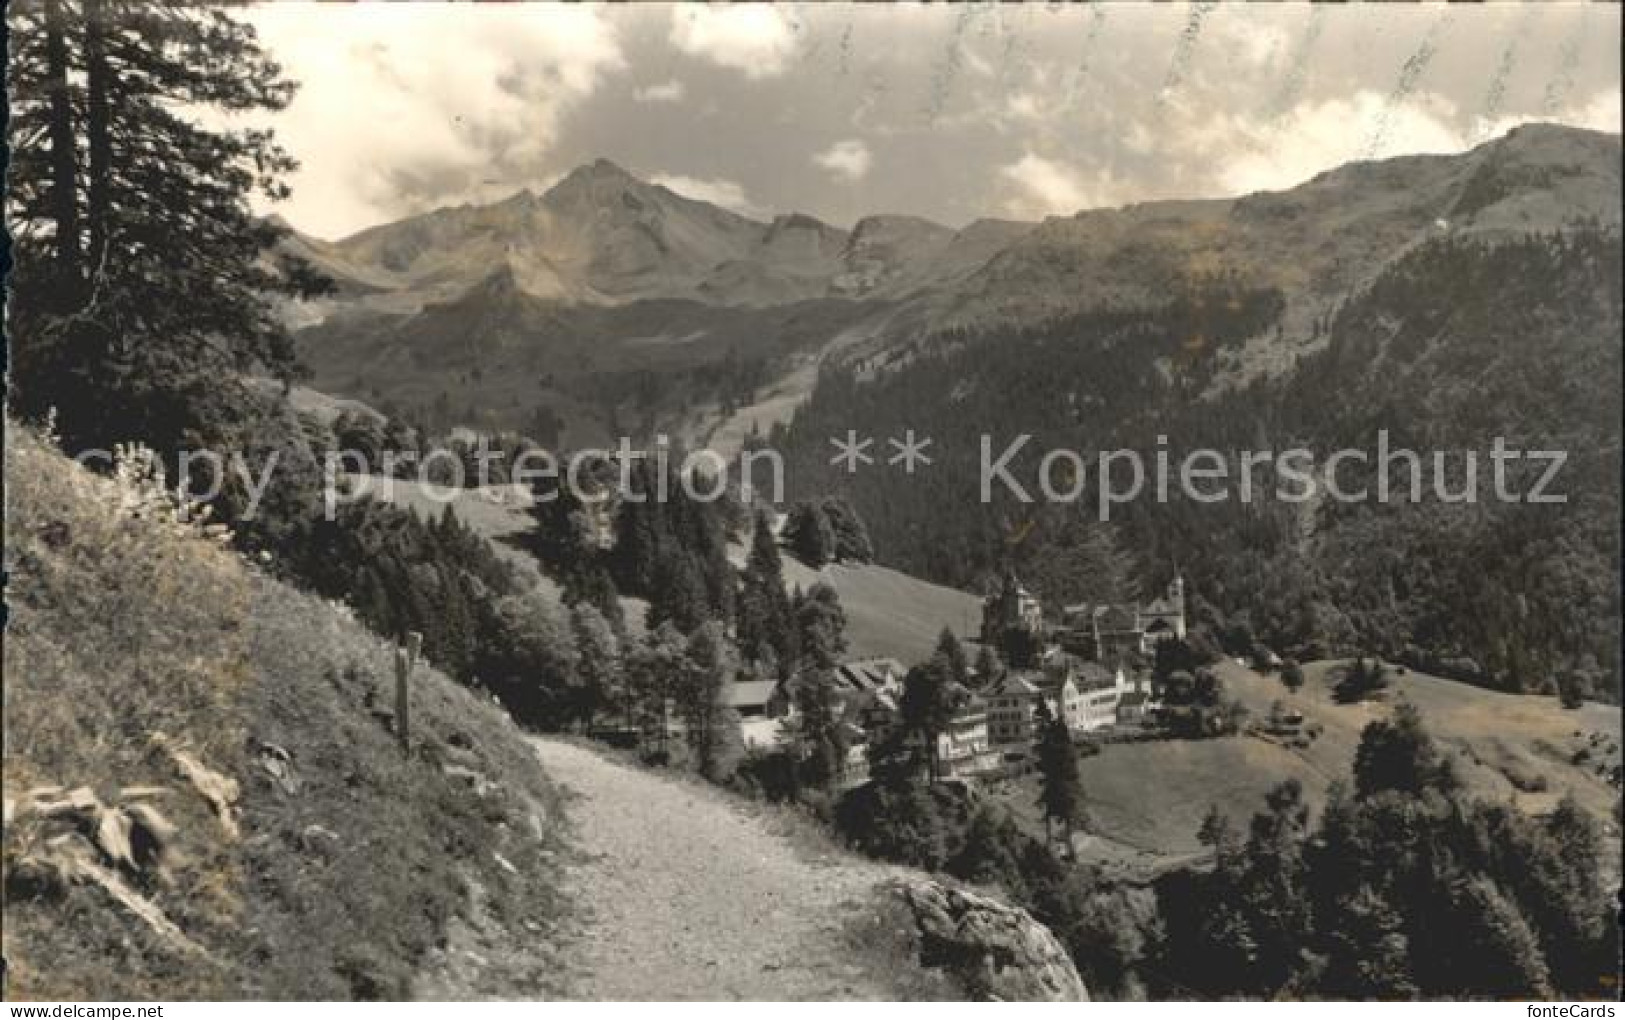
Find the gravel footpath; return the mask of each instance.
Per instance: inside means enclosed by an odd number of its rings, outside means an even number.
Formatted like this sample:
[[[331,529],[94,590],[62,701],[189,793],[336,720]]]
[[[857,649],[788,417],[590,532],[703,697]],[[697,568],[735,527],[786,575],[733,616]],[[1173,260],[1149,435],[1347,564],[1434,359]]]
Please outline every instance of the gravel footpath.
[[[719,791],[615,762],[590,749],[567,742],[538,738],[532,740],[546,773],[571,796],[568,811],[580,853],[566,868],[565,885],[576,906],[578,920],[567,927],[562,983],[570,1000],[753,1000],[890,999],[909,995],[916,975],[891,952],[862,952],[847,923],[876,904],[875,884],[900,872],[774,832],[772,815],[736,805]]]

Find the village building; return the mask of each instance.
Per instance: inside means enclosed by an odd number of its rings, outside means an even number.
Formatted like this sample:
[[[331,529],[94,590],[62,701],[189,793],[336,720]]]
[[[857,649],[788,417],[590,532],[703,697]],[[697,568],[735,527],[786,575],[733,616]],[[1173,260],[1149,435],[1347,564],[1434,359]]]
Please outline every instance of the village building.
[[[1155,651],[1155,646],[1163,641],[1175,639],[1183,640],[1187,634],[1184,586],[1182,577],[1176,573],[1163,595],[1136,609],[1136,623],[1142,634],[1141,653],[1150,655]]]
[[[733,681],[723,689],[722,700],[725,707],[733,709],[743,720],[766,718],[780,718],[788,713],[789,701],[778,680],[768,679],[764,680]]]
[[[1012,631],[1025,633],[1035,641],[1041,641],[1044,633],[1044,621],[1041,601],[1021,585],[1014,571],[1007,571],[999,589],[984,599],[980,639],[983,644],[1000,645],[1004,637]]]
[[[991,742],[988,727],[988,703],[982,696],[966,691],[958,700],[958,705],[942,732],[937,735],[936,758],[944,778],[968,778],[995,771],[999,764],[999,757]],[[849,718],[861,732],[868,748],[880,745],[901,725],[900,686],[886,686],[874,690],[849,709]]]
[[[724,689],[722,697],[723,704],[737,713],[740,719],[741,735],[746,746],[766,748],[776,745],[781,725],[791,708],[787,693],[777,680],[734,681]]]
[[[882,688],[873,691],[849,706],[848,713],[865,733],[867,741],[877,744],[885,740],[900,722],[899,692],[890,688]]]
[[[1011,670],[984,694],[990,743],[1008,758],[1018,750],[1024,755],[1034,741],[1034,718],[1043,693],[1028,675]]]
[[[1116,724],[1118,703],[1126,689],[1126,674],[1122,668],[1109,669],[1096,661],[1080,664],[1076,672],[1076,684],[1079,691],[1078,707],[1069,721],[1070,728],[1075,732],[1085,732],[1107,728]]]
[[[840,725],[846,751],[837,780],[837,785],[843,789],[848,789],[862,784],[868,781],[870,775],[869,742],[871,738],[860,726],[849,720],[843,720]]]
[[[970,694],[963,699],[944,730],[937,738],[937,759],[943,778],[969,778],[995,771],[1000,764],[999,755],[991,744],[989,730],[989,712],[987,700],[977,694]]]
[[[1149,693],[1138,690],[1130,690],[1122,695],[1118,700],[1116,708],[1116,725],[1121,726],[1136,726],[1143,725],[1149,717],[1151,706]]]
[[[1083,694],[1077,682],[1079,670],[1084,664],[1071,655],[1053,648],[1043,656],[1040,670],[1031,677],[1054,716],[1065,722],[1069,729],[1078,730],[1082,718]]]
[[[1144,677],[1132,676],[1124,666],[1108,667],[1100,663],[1083,661],[1063,651],[1053,650],[1046,655],[1041,670],[1010,672],[984,694],[988,704],[990,742],[1011,762],[1024,756],[1037,739],[1036,718],[1040,701],[1075,734],[1101,730],[1127,722],[1142,722],[1148,709],[1150,697]]]
[[[1130,664],[1136,657],[1154,656],[1157,644],[1170,639],[1184,639],[1188,631],[1183,577],[1176,575],[1163,594],[1147,603],[1085,603],[1066,607],[1063,612],[1063,626],[1057,637],[1064,648],[1085,658],[1114,666]]]
[[[885,688],[900,688],[906,670],[898,660],[886,656],[846,661],[836,667],[835,674],[837,685],[847,690],[867,692]]]

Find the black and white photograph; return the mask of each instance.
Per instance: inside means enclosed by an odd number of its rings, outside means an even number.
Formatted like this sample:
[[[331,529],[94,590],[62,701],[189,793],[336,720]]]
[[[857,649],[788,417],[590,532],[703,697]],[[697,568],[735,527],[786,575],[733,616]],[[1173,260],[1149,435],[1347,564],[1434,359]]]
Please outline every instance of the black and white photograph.
[[[1341,1002],[1441,1002],[1510,1017],[1614,1017],[1621,973],[1622,263],[1621,6],[1603,2],[666,3],[13,0],[6,4],[3,790],[0,975],[7,1018],[278,1016],[289,1001],[434,1016],[454,1002],[603,1013],[602,1003],[1254,1003],[1317,1017]]]

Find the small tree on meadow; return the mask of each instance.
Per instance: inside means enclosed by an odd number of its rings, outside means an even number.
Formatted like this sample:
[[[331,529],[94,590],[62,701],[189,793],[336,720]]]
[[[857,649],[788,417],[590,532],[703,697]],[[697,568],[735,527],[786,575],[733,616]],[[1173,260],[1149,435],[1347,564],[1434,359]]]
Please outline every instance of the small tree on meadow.
[[[1340,703],[1355,703],[1387,689],[1390,682],[1386,667],[1377,659],[1368,660],[1362,655],[1348,668],[1334,690],[1334,696]]]
[[[1058,826],[1064,844],[1070,849],[1073,828],[1084,821],[1086,814],[1077,754],[1066,721],[1052,712],[1041,699],[1036,719],[1039,736],[1035,750],[1040,783],[1040,802],[1052,842]]]
[[[1295,694],[1305,685],[1305,675],[1302,668],[1295,659],[1286,659],[1281,666],[1280,680],[1290,693]]]
[[[1564,709],[1577,709],[1583,707],[1587,688],[1585,680],[1578,672],[1571,670],[1563,670],[1557,674],[1554,682],[1560,703]]]
[[[1442,754],[1424,726],[1419,712],[1407,702],[1401,702],[1395,709],[1391,719],[1372,722],[1363,730],[1353,766],[1356,795],[1364,799],[1383,790],[1418,795],[1429,788],[1449,793],[1458,787],[1459,783],[1450,760]]]

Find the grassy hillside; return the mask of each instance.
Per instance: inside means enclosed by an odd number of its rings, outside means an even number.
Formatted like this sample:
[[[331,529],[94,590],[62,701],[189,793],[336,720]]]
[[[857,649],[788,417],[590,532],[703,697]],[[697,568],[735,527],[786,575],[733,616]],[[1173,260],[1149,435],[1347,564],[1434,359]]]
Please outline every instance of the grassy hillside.
[[[8,997],[49,999],[397,997],[411,993],[415,975],[458,917],[488,929],[526,930],[539,945],[558,908],[543,856],[560,838],[557,799],[513,725],[496,707],[420,664],[413,685],[413,754],[402,755],[391,728],[392,648],[355,624],[341,609],[277,583],[218,545],[121,512],[119,488],[80,469],[29,435],[8,426],[6,541],[10,619],[5,644],[6,958],[10,965]],[[21,810],[32,792],[46,786],[89,787],[104,804],[116,804],[136,787],[160,787],[150,800],[176,829],[170,866],[122,871],[124,883],[150,908],[145,922],[94,883],[42,881],[24,863],[50,852],[46,842],[60,827]],[[239,788],[225,818],[181,774],[169,749],[178,749]]]
[[[1561,709],[1555,697],[1505,694],[1413,672],[1395,676],[1386,701],[1344,705],[1332,700],[1330,676],[1341,663],[1325,662],[1306,666],[1306,685],[1293,696],[1277,680],[1227,662],[1217,666],[1229,693],[1248,707],[1254,720],[1263,718],[1277,699],[1305,713],[1307,724],[1320,724],[1323,733],[1306,748],[1291,748],[1253,736],[1108,745],[1081,764],[1093,832],[1100,837],[1087,855],[1102,861],[1141,868],[1199,852],[1196,833],[1209,806],[1216,806],[1240,825],[1262,808],[1265,792],[1291,777],[1301,782],[1310,803],[1319,808],[1332,781],[1349,785],[1352,762],[1364,725],[1387,714],[1400,697],[1414,703],[1440,745],[1455,755],[1459,773],[1473,794],[1537,813],[1550,809],[1567,792],[1600,819],[1617,849],[1620,830],[1614,813],[1621,794],[1593,766],[1601,755],[1594,751],[1577,762],[1574,757],[1594,733],[1613,745],[1616,764],[1622,723],[1616,708],[1591,702],[1575,711]],[[1042,831],[1033,779],[1006,784],[999,792],[1035,831]]]
[[[908,666],[928,659],[944,626],[963,637],[973,633],[980,622],[980,600],[965,592],[929,583],[892,569],[872,564],[832,564],[814,571],[787,554],[784,558],[784,573],[787,584],[805,589],[823,579],[837,590],[847,619],[848,654],[853,657],[891,656]]]

